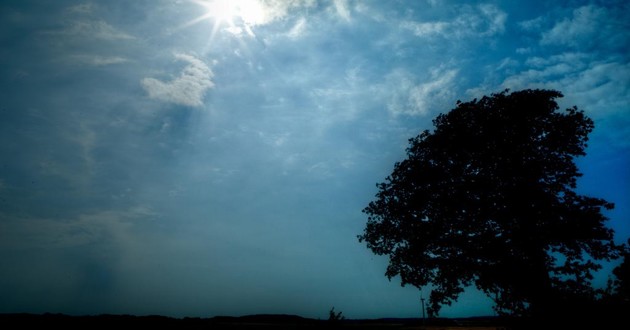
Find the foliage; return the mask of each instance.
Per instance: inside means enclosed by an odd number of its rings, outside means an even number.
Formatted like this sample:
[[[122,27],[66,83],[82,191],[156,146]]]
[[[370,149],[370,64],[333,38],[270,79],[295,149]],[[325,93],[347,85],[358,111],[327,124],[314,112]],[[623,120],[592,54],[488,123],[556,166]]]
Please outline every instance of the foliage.
[[[495,309],[501,314],[524,315],[538,314],[550,309],[560,299],[569,299],[574,296],[592,296],[594,292],[590,285],[591,273],[601,267],[595,261],[615,259],[621,250],[613,241],[613,231],[605,226],[606,219],[601,209],[612,209],[614,205],[602,199],[579,195],[574,191],[579,172],[573,158],[585,155],[588,137],[594,126],[593,121],[575,107],[560,111],[555,99],[563,96],[560,92],[549,90],[526,90],[510,93],[506,91],[466,103],[458,101],[455,109],[434,119],[435,130],[423,132],[410,140],[406,159],[396,163],[392,174],[379,184],[376,198],[363,210],[368,216],[366,227],[358,239],[376,254],[390,256],[386,274],[389,279],[399,275],[403,286],[431,287],[429,314],[435,316],[443,305],[450,305],[466,287],[474,285],[496,301]]]
[[[344,315],[343,317],[341,311],[336,313],[334,309],[334,307],[333,306],[329,312],[329,317],[328,321],[333,322],[337,322],[345,319]]]
[[[617,278],[613,281],[614,291],[614,295],[620,300],[626,303],[630,303],[630,240],[629,238],[623,255],[623,259],[622,263],[613,270],[613,275]]]

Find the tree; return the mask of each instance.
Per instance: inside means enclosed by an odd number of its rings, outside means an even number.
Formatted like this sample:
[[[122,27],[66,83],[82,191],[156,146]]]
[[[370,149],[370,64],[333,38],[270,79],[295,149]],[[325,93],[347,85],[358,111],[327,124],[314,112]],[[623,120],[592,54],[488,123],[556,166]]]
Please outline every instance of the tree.
[[[340,322],[346,318],[343,316],[341,311],[339,312],[335,312],[335,310],[333,306],[332,308],[329,312],[329,317],[328,321],[332,323]]]
[[[629,238],[626,247],[625,245],[625,250],[622,255],[623,259],[622,263],[613,270],[613,274],[616,278],[613,283],[614,289],[614,293],[615,297],[626,304],[630,304],[630,240]]]
[[[613,242],[613,231],[605,226],[606,219],[601,209],[612,209],[614,205],[602,199],[580,195],[575,192],[576,178],[581,175],[574,162],[575,157],[584,155],[588,136],[594,126],[593,121],[575,106],[560,112],[555,99],[563,96],[560,92],[551,90],[524,90],[511,93],[508,90],[468,102],[457,102],[457,107],[434,118],[434,131],[425,131],[410,140],[406,159],[395,164],[392,174],[379,184],[376,198],[363,211],[369,216],[364,231],[358,238],[376,254],[390,256],[386,274],[389,279],[400,275],[401,284],[431,288],[429,314],[435,316],[443,305],[450,305],[466,287],[473,285],[495,300],[495,310],[501,314],[524,315],[541,315],[560,299],[595,294],[590,285],[593,271],[602,267],[595,262],[617,258],[621,249]]]

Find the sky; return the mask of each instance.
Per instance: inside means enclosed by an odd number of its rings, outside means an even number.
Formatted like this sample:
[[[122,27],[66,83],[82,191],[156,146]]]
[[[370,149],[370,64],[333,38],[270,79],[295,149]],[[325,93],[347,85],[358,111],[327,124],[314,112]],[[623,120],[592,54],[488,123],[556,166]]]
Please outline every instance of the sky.
[[[397,1],[305,0],[107,0],[2,0],[0,10],[0,313],[133,314],[201,317],[269,313],[325,318],[332,307],[348,318],[419,317],[421,291],[384,276],[388,258],[374,255],[358,239],[368,218],[361,211],[374,197],[377,187],[405,155],[408,139],[431,127],[433,117],[454,108],[457,100],[467,101],[507,89],[544,88],[562,91],[561,107],[577,106],[596,122],[585,157],[576,160],[583,175],[576,188],[580,193],[614,202],[616,209],[605,212],[620,244],[630,238],[630,26],[628,1],[460,1],[438,0]],[[453,306],[442,309],[441,317],[492,315],[492,302],[471,288]],[[607,274],[602,273],[595,280],[604,284]]]

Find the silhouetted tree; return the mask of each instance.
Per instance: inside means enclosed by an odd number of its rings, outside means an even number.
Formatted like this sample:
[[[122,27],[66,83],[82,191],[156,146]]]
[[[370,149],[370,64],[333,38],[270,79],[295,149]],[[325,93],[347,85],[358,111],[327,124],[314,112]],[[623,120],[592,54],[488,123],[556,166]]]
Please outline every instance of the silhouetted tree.
[[[410,140],[406,159],[396,163],[392,174],[379,184],[376,198],[363,210],[368,216],[366,227],[359,237],[375,254],[390,256],[386,277],[400,276],[402,285],[410,284],[420,288],[427,286],[431,288],[429,314],[436,315],[443,304],[450,305],[466,287],[473,285],[494,299],[496,312],[516,315],[541,315],[560,299],[595,294],[590,285],[591,273],[601,267],[594,261],[617,258],[620,250],[613,240],[613,231],[605,226],[606,217],[600,211],[613,208],[613,204],[601,199],[579,195],[574,191],[579,173],[573,159],[583,155],[588,137],[594,126],[592,120],[575,107],[560,111],[555,99],[563,96],[560,92],[549,90],[526,90],[510,93],[506,91],[464,103],[458,101],[455,109],[434,119],[435,130],[423,132]]]
[[[332,323],[336,323],[341,321],[345,319],[344,315],[343,317],[341,311],[339,312],[335,312],[335,310],[333,306],[329,312],[329,316],[328,321]]]
[[[622,302],[626,304],[630,304],[630,240],[629,238],[623,254],[623,259],[622,263],[613,270],[613,273],[616,278],[614,281],[614,295]]]

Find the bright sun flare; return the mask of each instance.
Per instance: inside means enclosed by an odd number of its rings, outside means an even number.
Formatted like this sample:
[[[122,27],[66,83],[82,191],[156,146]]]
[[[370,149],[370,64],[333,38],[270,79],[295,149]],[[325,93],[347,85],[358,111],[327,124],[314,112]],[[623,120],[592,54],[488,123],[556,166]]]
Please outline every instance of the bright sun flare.
[[[216,24],[226,24],[232,26],[239,24],[254,25],[264,22],[264,11],[261,3],[257,0],[219,0],[203,1],[199,0],[195,2],[205,7],[206,13],[202,16],[203,19],[214,18]]]

